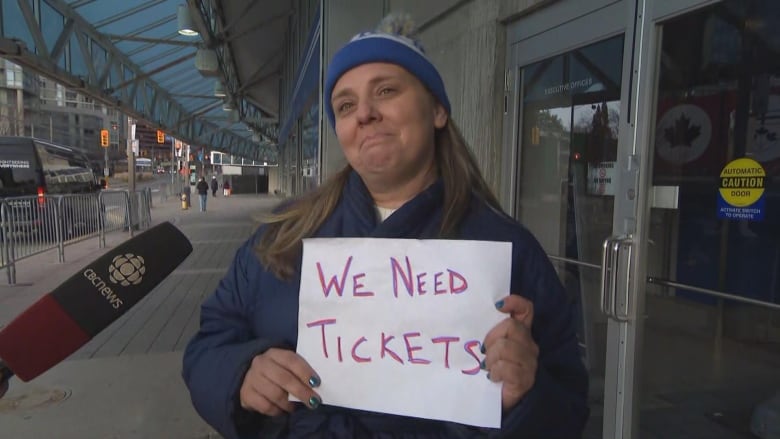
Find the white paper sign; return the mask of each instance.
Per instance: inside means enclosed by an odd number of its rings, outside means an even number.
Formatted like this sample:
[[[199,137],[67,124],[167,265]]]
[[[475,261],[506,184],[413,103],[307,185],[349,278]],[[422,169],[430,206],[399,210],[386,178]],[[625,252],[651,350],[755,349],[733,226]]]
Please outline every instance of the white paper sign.
[[[325,404],[486,427],[498,428],[501,424],[501,385],[486,379],[486,371],[480,369],[480,345],[488,331],[507,316],[495,310],[494,303],[510,293],[511,242],[352,238],[317,238],[304,240],[301,280],[297,352],[306,359],[320,376],[322,383],[317,390]]]

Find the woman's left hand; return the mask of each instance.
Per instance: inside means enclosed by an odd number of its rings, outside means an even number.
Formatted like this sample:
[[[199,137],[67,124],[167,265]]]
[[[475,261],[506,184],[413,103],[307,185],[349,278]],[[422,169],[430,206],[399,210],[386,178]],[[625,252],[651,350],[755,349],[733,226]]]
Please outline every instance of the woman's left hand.
[[[531,335],[531,329],[533,318],[533,303],[518,295],[511,295],[496,303],[497,310],[510,315],[490,330],[485,338],[483,345],[485,356],[484,365],[488,372],[488,379],[494,382],[502,382],[502,408],[507,410],[515,406],[534,384],[535,380],[539,350]]]

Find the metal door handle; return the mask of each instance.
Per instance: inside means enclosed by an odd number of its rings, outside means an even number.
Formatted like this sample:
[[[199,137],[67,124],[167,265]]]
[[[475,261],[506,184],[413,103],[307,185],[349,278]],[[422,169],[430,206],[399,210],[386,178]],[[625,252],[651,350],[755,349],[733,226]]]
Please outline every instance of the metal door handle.
[[[630,319],[629,312],[629,297],[628,293],[630,286],[630,267],[632,252],[632,236],[621,235],[608,238],[603,242],[601,276],[601,293],[600,302],[602,311],[609,317],[619,321],[627,321]],[[620,265],[622,260],[625,260],[628,265],[625,271],[625,283],[622,297],[624,298],[622,306],[618,306],[618,283],[620,279]],[[622,252],[623,248],[628,251],[624,258]]]

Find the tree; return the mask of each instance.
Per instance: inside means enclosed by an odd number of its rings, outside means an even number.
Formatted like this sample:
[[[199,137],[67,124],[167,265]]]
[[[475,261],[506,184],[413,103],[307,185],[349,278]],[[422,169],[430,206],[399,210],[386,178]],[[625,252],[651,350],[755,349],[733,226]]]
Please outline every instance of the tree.
[[[563,123],[559,116],[551,113],[549,109],[538,111],[537,116],[537,122],[540,129],[550,132],[557,132],[561,133],[566,131]]]

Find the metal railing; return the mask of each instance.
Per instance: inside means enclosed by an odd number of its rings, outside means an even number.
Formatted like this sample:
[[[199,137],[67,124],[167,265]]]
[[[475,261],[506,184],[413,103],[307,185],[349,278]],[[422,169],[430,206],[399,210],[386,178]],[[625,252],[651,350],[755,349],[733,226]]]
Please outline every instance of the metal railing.
[[[65,247],[82,241],[98,238],[100,248],[106,247],[106,233],[126,231],[133,237],[134,231],[148,228],[151,224],[151,192],[148,188],[133,192],[116,190],[107,190],[91,194],[54,195],[13,197],[0,200],[0,268],[7,268],[8,283],[12,285],[16,283],[16,262],[45,252],[57,250],[59,263],[65,262]]]
[[[189,183],[185,183],[182,179],[177,176],[172,182],[163,183],[158,186],[159,194],[159,202],[166,202],[170,196],[180,200],[181,193],[183,192],[185,185],[189,186]]]

